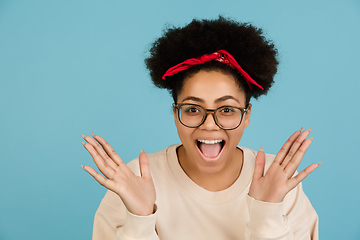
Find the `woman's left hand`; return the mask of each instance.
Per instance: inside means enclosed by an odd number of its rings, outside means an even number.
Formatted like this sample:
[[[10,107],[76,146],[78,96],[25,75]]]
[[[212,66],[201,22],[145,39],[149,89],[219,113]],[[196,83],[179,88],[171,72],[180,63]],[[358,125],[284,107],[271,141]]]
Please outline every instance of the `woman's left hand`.
[[[262,146],[256,156],[255,167],[253,178],[249,192],[249,196],[257,200],[265,202],[279,203],[283,201],[287,193],[293,189],[313,171],[321,164],[319,163],[313,163],[295,176],[293,176],[303,157],[306,151],[312,142],[312,138],[306,139],[312,129],[310,129],[303,132],[299,131],[295,132],[285,143],[276,156],[274,161],[264,176],[265,164],[265,155]]]

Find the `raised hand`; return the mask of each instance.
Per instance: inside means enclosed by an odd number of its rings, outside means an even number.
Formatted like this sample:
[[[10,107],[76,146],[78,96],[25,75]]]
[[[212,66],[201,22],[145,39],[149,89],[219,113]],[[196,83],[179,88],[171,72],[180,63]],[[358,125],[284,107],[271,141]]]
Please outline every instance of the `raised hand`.
[[[302,171],[297,175],[293,177],[293,176],[303,157],[306,151],[312,142],[312,138],[306,139],[312,129],[301,132],[302,129],[294,133],[284,144],[276,156],[274,161],[264,176],[265,160],[265,156],[262,146],[260,149],[256,157],[255,168],[252,182],[249,191],[249,195],[259,201],[278,203],[283,201],[284,197],[313,171],[322,163],[313,163]]]
[[[154,211],[156,196],[155,188],[153,182],[150,172],[149,163],[146,153],[142,150],[139,157],[139,161],[141,177],[135,175],[106,141],[101,137],[93,134],[94,139],[89,136],[82,136],[87,142],[83,144],[84,146],[91,155],[95,163],[100,171],[104,176],[99,173],[89,166],[82,166],[84,170],[88,172],[95,180],[108,189],[114,192],[120,197],[128,211],[136,215],[144,216],[152,214]]]

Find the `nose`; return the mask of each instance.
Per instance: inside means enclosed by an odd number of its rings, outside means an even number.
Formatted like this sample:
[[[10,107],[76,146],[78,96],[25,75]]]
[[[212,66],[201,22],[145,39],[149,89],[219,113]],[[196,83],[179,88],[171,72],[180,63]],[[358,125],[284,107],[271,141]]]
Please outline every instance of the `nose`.
[[[212,112],[208,112],[204,122],[200,127],[202,129],[211,131],[214,130],[219,130],[220,128],[216,123],[214,117],[214,113]]]

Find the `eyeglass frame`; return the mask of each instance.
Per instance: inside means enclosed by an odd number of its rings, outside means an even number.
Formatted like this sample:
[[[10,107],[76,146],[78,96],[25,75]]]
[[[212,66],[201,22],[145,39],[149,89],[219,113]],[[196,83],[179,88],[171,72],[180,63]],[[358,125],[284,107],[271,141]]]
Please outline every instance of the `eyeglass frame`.
[[[208,114],[208,112],[212,112],[214,121],[217,126],[224,130],[233,130],[239,127],[241,124],[244,116],[247,112],[251,106],[251,104],[247,104],[249,105],[245,108],[238,107],[227,105],[219,107],[215,109],[207,109],[201,106],[196,104],[186,103],[173,103],[173,108],[177,110],[177,116],[181,124],[187,127],[192,128],[196,128],[200,126],[206,121]],[[241,112],[241,118],[239,123],[236,127],[232,128],[225,128],[223,127],[217,122],[216,111],[225,107],[229,107],[239,109]],[[184,105],[190,105],[199,107],[205,110],[205,114],[199,125],[195,126],[189,126],[185,124],[181,121],[180,114],[180,107]]]

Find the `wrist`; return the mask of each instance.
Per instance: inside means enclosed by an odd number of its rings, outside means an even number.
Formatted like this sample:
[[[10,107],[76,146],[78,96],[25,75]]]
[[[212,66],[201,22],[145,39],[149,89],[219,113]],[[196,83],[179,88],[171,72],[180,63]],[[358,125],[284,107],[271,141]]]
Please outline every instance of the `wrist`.
[[[266,197],[265,197],[258,199],[255,198],[256,200],[264,202],[273,203],[282,203],[284,199],[285,198],[272,196],[268,196]]]
[[[128,209],[128,212],[134,215],[141,216],[148,216],[154,214],[157,210],[157,205],[155,204],[151,207],[149,207],[145,209],[145,208],[141,210],[137,210],[136,212],[136,210]]]
[[[273,195],[275,194],[269,195],[265,194],[261,195],[252,194],[251,190],[248,194],[248,196],[258,201],[272,203],[280,203],[284,201],[285,196],[279,196]]]

